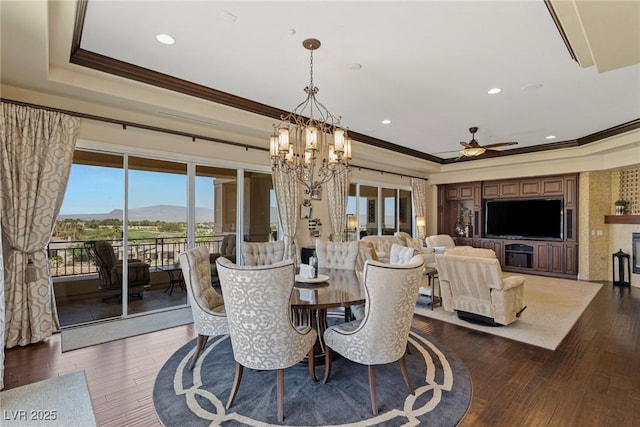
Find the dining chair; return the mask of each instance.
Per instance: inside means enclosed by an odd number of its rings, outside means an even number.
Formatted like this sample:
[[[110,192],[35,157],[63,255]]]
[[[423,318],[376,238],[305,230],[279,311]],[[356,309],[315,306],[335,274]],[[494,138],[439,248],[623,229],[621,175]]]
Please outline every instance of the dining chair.
[[[422,256],[414,256],[408,264],[394,265],[370,260],[366,261],[364,271],[364,282],[366,293],[365,317],[354,321],[332,326],[325,330],[323,337],[327,348],[325,352],[325,367],[324,384],[329,380],[332,360],[332,350],[349,360],[368,366],[371,405],[374,414],[378,413],[375,379],[375,365],[399,362],[403,379],[412,395],[414,392],[409,380],[404,358],[410,329],[424,267],[424,260]]]
[[[235,377],[226,407],[230,408],[238,391],[244,367],[259,370],[277,370],[277,395],[278,419],[281,423],[284,418],[284,369],[300,362],[304,357],[308,355],[308,367],[312,380],[316,382],[314,366],[314,345],[317,339],[317,333],[315,329],[308,327],[298,329],[292,324],[290,316],[291,311],[290,300],[294,284],[294,264],[291,259],[266,266],[239,266],[222,257],[216,261],[221,285],[224,296],[233,353],[236,362]]]
[[[193,369],[201,351],[207,343],[209,336],[223,335],[229,333],[223,297],[212,287],[208,249],[204,246],[199,246],[179,254],[180,263],[194,320],[194,325],[198,338],[190,366],[191,371]]]
[[[285,245],[283,240],[272,242],[242,242],[241,251],[243,263],[246,266],[270,265],[283,260],[284,258]]]
[[[359,245],[358,241],[348,242],[330,242],[319,238],[316,242],[316,255],[318,259],[318,267],[320,268],[355,269],[359,250]]]

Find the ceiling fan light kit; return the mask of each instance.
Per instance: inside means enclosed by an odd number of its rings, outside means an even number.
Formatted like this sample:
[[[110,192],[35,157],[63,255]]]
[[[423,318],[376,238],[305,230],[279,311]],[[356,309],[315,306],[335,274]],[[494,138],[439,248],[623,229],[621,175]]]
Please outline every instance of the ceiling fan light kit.
[[[467,142],[459,142],[465,148],[460,151],[461,156],[466,157],[476,157],[480,156],[489,150],[493,150],[498,147],[513,145],[517,144],[517,142],[505,142],[490,144],[483,146],[479,144],[475,138],[475,134],[478,130],[478,127],[470,127],[469,130],[472,135],[471,141]]]

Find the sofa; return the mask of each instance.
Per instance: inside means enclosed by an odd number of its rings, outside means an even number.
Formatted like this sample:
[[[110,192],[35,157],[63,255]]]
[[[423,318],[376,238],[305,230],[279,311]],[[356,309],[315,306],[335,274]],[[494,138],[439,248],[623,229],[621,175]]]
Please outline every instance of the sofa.
[[[512,276],[504,278],[499,262],[493,250],[467,247],[448,248],[444,254],[435,254],[436,267],[438,274],[443,308],[447,311],[457,312],[459,318],[474,322],[479,322],[494,326],[510,324],[518,318],[524,309],[523,300],[523,294],[525,278],[521,276]]]

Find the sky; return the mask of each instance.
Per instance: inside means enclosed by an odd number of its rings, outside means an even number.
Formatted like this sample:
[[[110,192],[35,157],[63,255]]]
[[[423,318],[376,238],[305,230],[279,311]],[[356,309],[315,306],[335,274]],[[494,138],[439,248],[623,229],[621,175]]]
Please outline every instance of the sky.
[[[60,213],[61,215],[107,213],[114,209],[123,209],[123,169],[83,165],[74,164],[71,169],[69,180]],[[158,205],[171,205],[186,206],[187,188],[187,177],[184,175],[156,172],[129,170],[129,208],[133,209],[142,207]],[[209,177],[196,177],[196,206],[213,209],[213,193],[212,188],[214,179]]]

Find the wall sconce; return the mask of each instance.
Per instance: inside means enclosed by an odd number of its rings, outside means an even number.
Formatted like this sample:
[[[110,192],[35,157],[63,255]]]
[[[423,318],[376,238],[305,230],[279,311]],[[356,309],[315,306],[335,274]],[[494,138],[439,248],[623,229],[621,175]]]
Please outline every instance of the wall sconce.
[[[416,228],[418,232],[418,237],[423,240],[426,236],[425,237],[426,231],[426,218],[423,216],[416,216]]]

